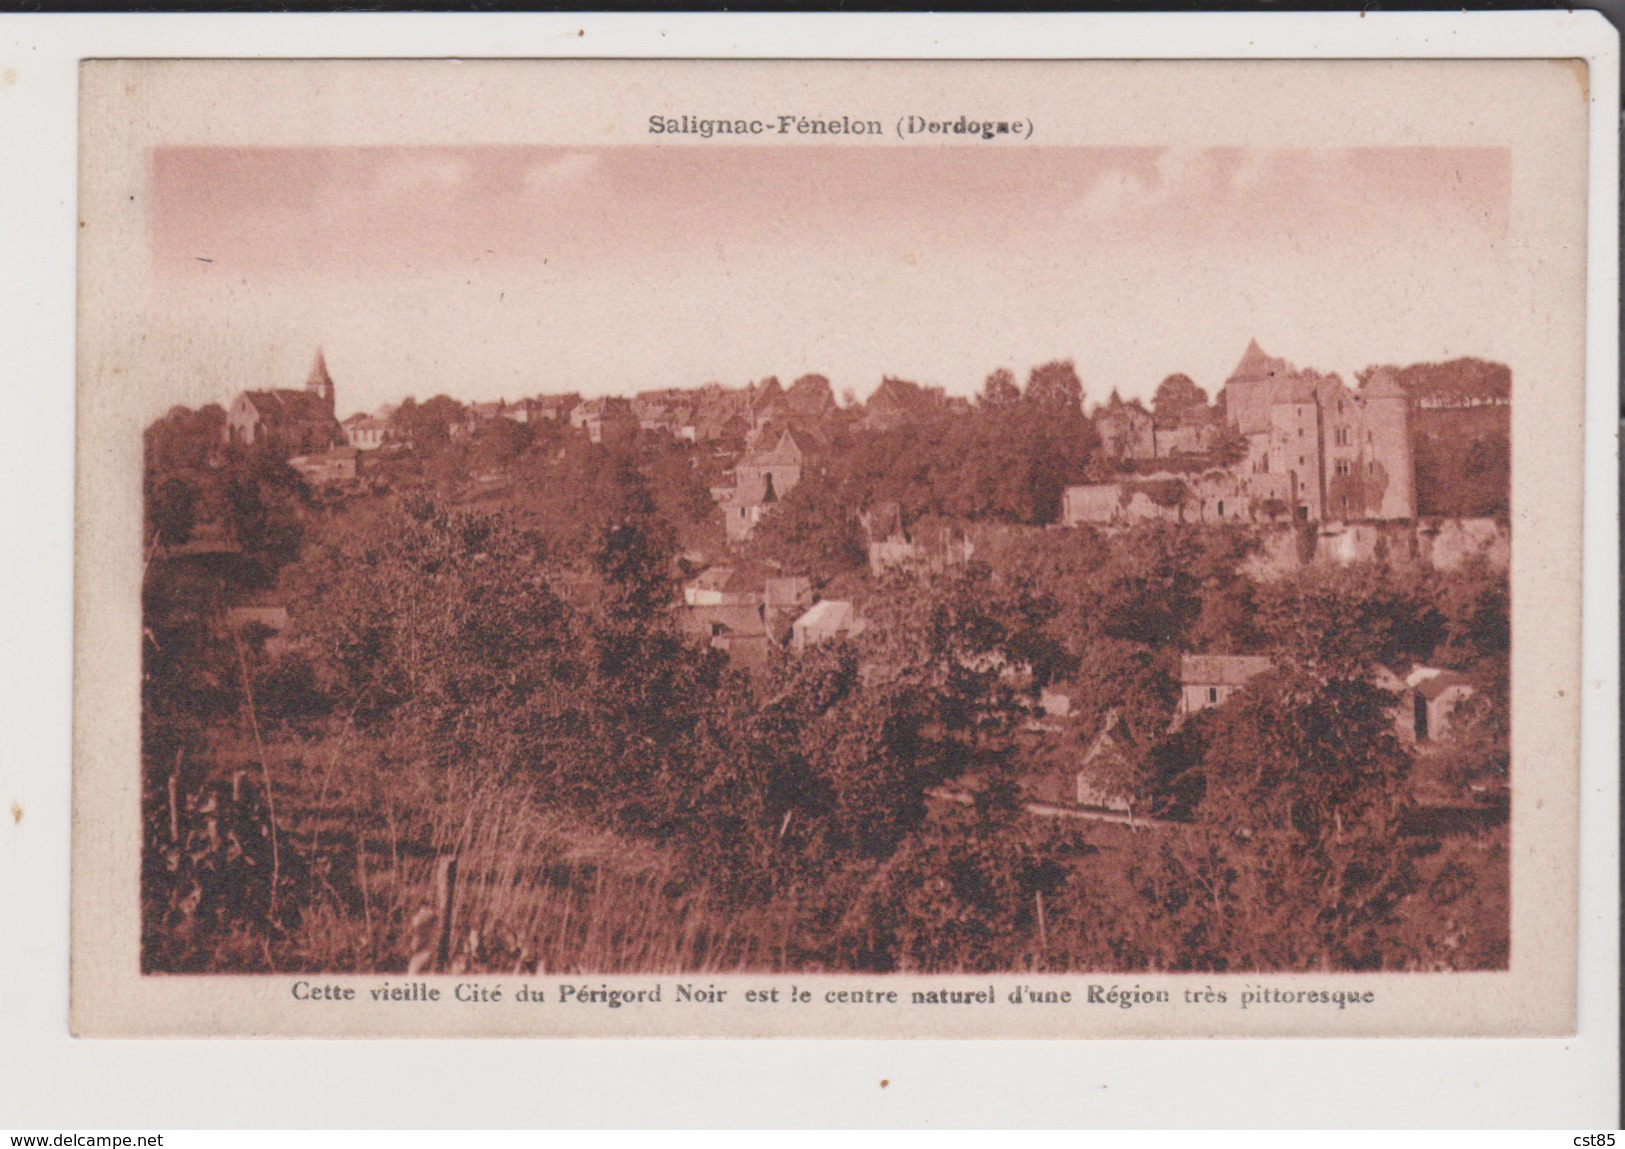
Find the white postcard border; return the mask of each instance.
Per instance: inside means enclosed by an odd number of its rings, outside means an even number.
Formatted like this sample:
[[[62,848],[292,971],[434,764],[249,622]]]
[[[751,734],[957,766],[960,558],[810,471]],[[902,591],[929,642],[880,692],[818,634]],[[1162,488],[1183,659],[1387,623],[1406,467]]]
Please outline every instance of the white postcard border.
[[[72,380],[72,245],[59,225],[72,216],[72,90],[79,56],[569,53],[566,18],[512,19],[501,33],[459,17],[222,17],[212,23],[182,17],[99,18],[97,24],[61,17],[12,20],[5,25],[18,53],[20,83],[2,96],[28,113],[34,128],[23,140],[33,179],[0,192],[8,217],[36,221],[20,229],[12,247],[39,271],[6,289],[8,308],[31,308],[43,321],[20,340],[6,339],[20,375],[39,379]],[[35,1086],[30,1104],[62,1096],[50,1082],[65,1080],[87,1063],[83,1044],[62,1040],[64,995],[66,812],[64,659],[61,657],[67,486],[61,450],[72,440],[64,396],[52,391],[23,396],[23,408],[41,432],[18,451],[21,491],[38,495],[18,519],[43,533],[39,569],[24,572],[23,592],[58,609],[41,611],[24,623],[33,639],[26,660],[9,660],[9,708],[26,698],[40,703],[21,713],[45,717],[23,728],[22,755],[30,762],[5,768],[27,816],[7,825],[1,844],[18,867],[6,878],[8,890],[21,886],[20,915],[29,926],[2,944],[7,975],[39,987],[7,1035],[8,1050],[19,1032],[34,1054],[10,1088]],[[1610,258],[1614,213],[1612,116],[1593,117],[1590,269],[1581,1034],[1564,1049],[1605,1046],[1614,992],[1609,953],[1617,927],[1617,835],[1614,427],[1616,263]],[[1050,55],[1070,46],[1078,55],[1169,55],[1171,43],[1192,55],[1434,55],[1443,39],[1455,54],[1589,57],[1593,98],[1617,92],[1617,52],[1611,33],[1593,15],[1500,14],[1495,29],[1447,14],[1415,18],[1374,15],[1359,27],[1349,17],[1270,18],[1241,45],[1203,17],[1178,17],[1173,28],[1124,17],[1033,18],[1045,21],[1039,49],[1012,21],[997,26],[960,17],[933,25],[923,36],[918,26],[864,41],[876,55],[954,54],[942,45],[949,31],[971,37],[959,55]],[[1177,1074],[1192,1115],[1228,1101],[1232,1112],[1260,1120],[1249,1096],[1261,1102],[1267,1092],[1247,1078],[1265,1072],[1278,1088],[1267,1091],[1295,1107],[1284,1112],[1342,1115],[1344,1121],[1391,1113],[1402,1082],[1425,1065],[1440,1071],[1439,1043],[1161,1043],[1153,1048],[1117,1043],[1098,1051],[1083,1047],[1000,1047],[1035,1079],[1053,1082],[1057,1062],[1094,1062],[1094,1074],[1164,1071],[1188,1056],[1201,1069]],[[1582,1081],[1599,1082],[1597,1068],[1609,1059],[1595,1053],[1576,1077],[1577,1058],[1554,1058],[1557,1043],[1456,1042],[1428,1107],[1409,1110],[1413,1120],[1432,1121],[1448,1098],[1475,1102],[1503,1120],[1545,1111],[1531,1106],[1580,1095]],[[587,1089],[587,1066],[654,1055],[671,1081],[692,1084],[725,1070],[742,1086],[755,1082],[783,1108],[788,1099],[759,1064],[805,1058],[827,1070],[839,1060],[890,1064],[932,1052],[888,1046],[878,1063],[873,1047],[790,1046],[781,1053],[704,1044],[633,1051],[589,1042],[543,1055],[557,1080],[578,1081],[554,1094],[569,1113],[585,1114],[604,1101]],[[591,18],[616,55],[651,49],[668,55],[782,55],[783,18],[743,18],[728,28],[713,20]],[[232,1061],[216,1047],[150,1044],[117,1060],[130,1081],[109,1098],[152,1113],[157,1069],[201,1071],[210,1060]],[[285,1082],[318,1080],[341,1052],[300,1042],[266,1047],[256,1055],[275,1063],[274,1074]],[[907,1119],[901,1091],[887,1099],[837,1084],[830,1095],[842,1097],[841,1119],[890,1123]],[[1367,1081],[1338,1100],[1330,1078],[1307,1080],[1292,1068],[1310,1060],[1318,1066],[1327,1046]],[[682,1087],[658,1086],[640,1113],[709,1113],[714,1121],[749,1112],[681,1101]],[[1122,1093],[1091,1106],[1092,1120],[1145,1120],[1152,1113],[1147,1096]],[[838,50],[827,38],[851,35],[837,25],[802,30],[794,40],[796,55],[853,54],[849,39]],[[379,1052],[368,1079],[427,1077],[390,1047],[368,1046]],[[1523,1091],[1509,1087],[1490,1097],[1467,1089],[1459,1072],[1511,1082],[1506,1063],[1522,1059]],[[999,1106],[983,1097],[955,1105],[952,1091],[913,1098],[913,1114],[921,1105],[964,1115]],[[1040,1120],[1038,1113],[1078,1113],[1058,1097],[1035,1103],[1029,1095],[1025,1117],[1012,1107],[998,1110],[1014,1123]],[[956,1047],[929,1071],[934,1083],[954,1082],[949,1063],[986,1062],[975,1047]],[[455,1047],[464,1062],[501,1064],[501,1048]],[[436,1112],[436,1102],[404,1103],[409,1115]],[[1288,1102],[1279,1085],[1296,1081],[1298,1097],[1315,1101]],[[268,1114],[283,1104],[272,1099],[246,1111]],[[389,1120],[382,1107],[361,1105],[378,1122]],[[241,1105],[244,1091],[227,1088],[220,1094]],[[1230,28],[1260,24],[1258,18],[1240,17]],[[656,34],[662,24],[678,34],[670,40]],[[1386,1094],[1373,1086],[1379,1080],[1395,1087]],[[0,59],[0,68],[13,69],[13,59]],[[1210,1073],[1222,1061],[1235,1068]]]

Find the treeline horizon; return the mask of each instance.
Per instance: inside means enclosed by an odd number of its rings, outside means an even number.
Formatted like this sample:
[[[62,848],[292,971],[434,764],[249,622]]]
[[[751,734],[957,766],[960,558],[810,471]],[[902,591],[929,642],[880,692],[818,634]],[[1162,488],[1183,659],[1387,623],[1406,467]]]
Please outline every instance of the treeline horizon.
[[[786,389],[807,379],[827,384],[840,410],[847,411],[864,408],[878,390],[893,379],[920,388],[940,387],[949,399],[977,400],[987,393],[987,380],[996,376],[1018,378],[1009,366],[992,367],[980,386],[958,390],[927,380],[914,380],[905,375],[883,371],[869,392],[860,397],[853,386],[838,387],[828,375],[816,370],[802,371],[787,385],[774,373],[730,385],[714,381],[629,390],[579,390],[579,384],[509,396],[462,399],[440,390],[420,400],[414,390],[393,399],[383,398],[370,410],[355,408],[345,418],[371,414],[381,407],[398,407],[407,403],[421,409],[432,403],[439,409],[459,416],[472,406],[499,402],[516,403],[529,399],[572,396],[585,400],[604,398],[634,399],[640,395],[674,392],[696,395],[711,387],[738,393],[753,388]],[[1503,399],[1510,398],[1511,372],[1507,365],[1475,356],[1461,356],[1447,360],[1419,362],[1404,366],[1374,363],[1353,373],[1350,385],[1356,388],[1377,371],[1392,371],[1405,390],[1413,394],[1487,395]],[[1198,386],[1187,372],[1175,371],[1166,376],[1144,394],[1124,394],[1121,382],[1101,381],[1088,415],[1107,404],[1114,393],[1123,402],[1139,403],[1151,410],[1158,389],[1176,379]],[[194,408],[178,403],[151,422],[156,423],[175,411],[200,412],[218,408],[223,421],[226,401],[211,401]],[[1078,371],[1076,357],[1050,359],[1030,370],[1065,364]],[[1224,382],[1199,388],[1216,404],[1224,388]],[[247,390],[299,389],[303,381],[282,388],[273,383],[241,388]],[[341,396],[344,388],[342,377],[336,385]]]

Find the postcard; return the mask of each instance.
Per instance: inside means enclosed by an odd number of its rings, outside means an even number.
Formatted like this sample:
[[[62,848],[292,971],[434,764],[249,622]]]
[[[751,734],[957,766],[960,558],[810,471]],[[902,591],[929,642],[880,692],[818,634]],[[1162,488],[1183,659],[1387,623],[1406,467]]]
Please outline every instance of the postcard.
[[[1555,1036],[1575,1031],[1589,73],[1576,59],[1110,60],[94,60],[81,65],[73,1024],[81,1036],[1172,1037]]]

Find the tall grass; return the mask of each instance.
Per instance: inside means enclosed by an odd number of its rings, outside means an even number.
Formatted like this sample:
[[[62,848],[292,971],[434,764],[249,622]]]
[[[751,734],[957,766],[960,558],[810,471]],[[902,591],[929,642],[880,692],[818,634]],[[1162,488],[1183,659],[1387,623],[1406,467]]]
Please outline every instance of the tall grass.
[[[183,842],[195,844],[190,854],[165,840],[167,778],[149,777],[149,849],[174,857],[146,868],[142,898],[148,920],[142,964],[151,972],[401,972],[439,933],[436,868],[447,855],[458,861],[447,972],[521,974],[700,973],[783,968],[787,930],[782,916],[738,912],[667,853],[584,831],[543,810],[522,785],[487,786],[425,808],[412,784],[377,776],[377,764],[359,756],[336,768],[330,746],[216,746],[217,762],[252,761],[276,776],[273,801],[241,770],[216,769],[182,802]],[[194,912],[197,856],[204,856],[207,875],[230,871],[208,888],[231,889],[206,916]],[[235,852],[234,840],[270,842],[280,844],[274,865]]]

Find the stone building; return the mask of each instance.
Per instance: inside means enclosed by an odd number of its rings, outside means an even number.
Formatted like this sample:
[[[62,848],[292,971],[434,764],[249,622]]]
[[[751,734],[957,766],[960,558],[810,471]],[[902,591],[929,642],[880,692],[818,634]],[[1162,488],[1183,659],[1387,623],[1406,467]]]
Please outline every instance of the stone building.
[[[1176,710],[1174,722],[1176,727],[1201,710],[1220,705],[1252,679],[1271,670],[1274,666],[1270,658],[1264,656],[1221,654],[1182,654],[1180,660],[1181,695]]]
[[[735,468],[735,483],[734,487],[713,489],[712,493],[723,513],[727,537],[731,542],[744,539],[765,514],[793,489],[801,480],[804,463],[804,455],[793,434],[785,429],[772,448],[751,450],[741,458]]]
[[[1136,400],[1125,402],[1114,391],[1107,402],[1094,415],[1093,422],[1101,443],[1101,448],[1108,457],[1118,460],[1137,460],[1154,458],[1158,454],[1153,416]]]
[[[224,432],[226,442],[245,446],[264,445],[290,453],[318,451],[345,441],[345,436],[335,416],[334,386],[322,353],[319,349],[303,389],[248,390],[239,393],[228,408]]]
[[[1303,521],[1326,521],[1414,519],[1417,513],[1409,398],[1390,370],[1376,370],[1356,392],[1335,375],[1323,375],[1266,355],[1255,341],[1251,343],[1224,387],[1226,415],[1247,441],[1247,456],[1238,467],[1253,505],[1283,506],[1292,518]]]

